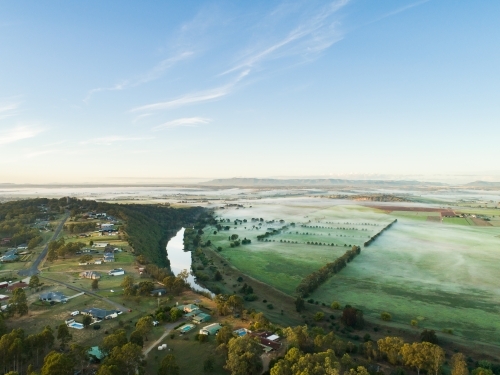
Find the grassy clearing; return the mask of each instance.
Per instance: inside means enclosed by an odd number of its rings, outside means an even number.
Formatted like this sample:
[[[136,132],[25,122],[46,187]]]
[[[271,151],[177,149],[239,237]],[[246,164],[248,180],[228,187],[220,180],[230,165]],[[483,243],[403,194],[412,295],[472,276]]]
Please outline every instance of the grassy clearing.
[[[444,217],[443,219],[443,223],[449,224],[460,225],[465,225],[467,226],[472,225],[476,225],[473,223],[471,224],[468,219],[464,218],[460,218],[456,217],[452,218]]]
[[[340,273],[334,276],[316,291],[312,297],[327,302],[335,300],[362,308],[366,314],[375,318],[379,316],[381,311],[389,311],[393,316],[394,321],[407,324],[418,316],[425,318],[419,326],[439,330],[450,327],[457,335],[488,342],[500,343],[497,333],[500,328],[500,324],[498,320],[500,296],[497,289],[500,278],[497,266],[500,260],[499,239],[494,236],[500,235],[500,228],[460,226],[456,225],[442,226],[424,222],[417,224],[413,221],[405,221],[401,220],[368,248],[364,249],[359,257]]]
[[[259,205],[243,209],[225,209],[217,212],[218,216],[231,221],[223,224],[230,226],[230,230],[223,230],[214,235],[215,227],[206,228],[204,238],[211,241],[215,248],[222,247],[221,255],[239,270],[286,293],[292,294],[302,278],[321,267],[326,263],[334,261],[353,245],[361,245],[391,221],[388,215],[378,213],[372,209],[360,206],[325,206],[321,204],[313,205],[285,206],[280,209],[274,205]],[[252,240],[251,244],[231,248],[229,236],[237,234],[240,239],[246,238]],[[256,237],[274,229],[277,230],[288,224],[288,229],[276,235],[269,236],[263,241],[258,241]],[[251,219],[263,217],[264,221],[255,222]],[[234,223],[235,219],[248,221],[241,223]],[[276,215],[270,218],[270,214]]]

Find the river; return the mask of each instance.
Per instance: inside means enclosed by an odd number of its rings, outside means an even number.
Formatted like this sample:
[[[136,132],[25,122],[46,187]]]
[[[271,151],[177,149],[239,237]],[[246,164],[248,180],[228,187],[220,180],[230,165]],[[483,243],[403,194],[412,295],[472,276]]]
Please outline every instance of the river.
[[[185,227],[183,228],[176,233],[176,234],[167,244],[167,256],[170,262],[170,267],[173,273],[177,276],[181,271],[186,270],[190,271],[187,281],[193,290],[207,292],[213,296],[214,294],[210,291],[197,283],[195,278],[191,274],[191,266],[192,260],[190,251],[184,251],[184,241],[183,243]]]

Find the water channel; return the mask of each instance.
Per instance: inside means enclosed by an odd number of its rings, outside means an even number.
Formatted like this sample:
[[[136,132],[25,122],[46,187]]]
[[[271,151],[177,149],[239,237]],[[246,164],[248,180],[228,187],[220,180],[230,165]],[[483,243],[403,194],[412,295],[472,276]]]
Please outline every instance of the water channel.
[[[170,262],[170,267],[173,273],[177,276],[181,271],[186,270],[191,273],[191,266],[192,260],[190,251],[184,251],[184,241],[183,243],[185,227],[183,228],[176,233],[176,234],[167,244],[167,256]],[[207,292],[213,296],[212,292],[198,284],[193,276],[189,273],[187,281],[193,290]]]

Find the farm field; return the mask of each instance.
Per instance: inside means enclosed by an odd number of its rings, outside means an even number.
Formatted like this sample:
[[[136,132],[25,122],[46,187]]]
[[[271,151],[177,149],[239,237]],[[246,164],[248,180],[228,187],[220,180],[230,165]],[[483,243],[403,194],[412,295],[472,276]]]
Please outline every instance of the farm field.
[[[361,245],[362,253],[344,269],[330,279],[313,293],[311,298],[329,305],[333,301],[352,305],[362,309],[367,317],[377,321],[382,311],[391,312],[394,322],[410,326],[410,320],[417,319],[421,328],[430,328],[439,331],[450,328],[456,336],[499,344],[500,321],[498,320],[500,296],[497,286],[500,281],[500,230],[495,217],[491,216],[487,226],[478,224],[469,217],[440,217],[454,213],[449,206],[441,210],[432,206],[413,207],[409,211],[402,203],[399,208],[392,202],[390,207],[365,207],[342,201],[299,198],[284,198],[271,200],[247,201],[238,208],[232,207],[216,210],[215,216],[226,220],[229,230],[222,230],[214,235],[215,227],[205,229],[204,240],[210,239],[214,249],[222,248],[219,254],[243,273],[293,296],[296,288],[302,278],[343,254],[350,245]],[[363,247],[364,241],[396,218],[398,222],[368,247]],[[232,247],[229,237],[236,233],[239,240],[246,238],[252,240],[251,244]],[[258,241],[256,236],[282,228],[280,232],[268,236],[262,241]],[[487,215],[497,211],[486,212],[478,208],[473,214]],[[264,221],[251,221],[262,217]]]
[[[206,228],[204,238],[211,241],[215,248],[222,247],[221,255],[241,271],[286,293],[293,294],[302,278],[326,264],[333,261],[354,245],[360,246],[394,219],[375,210],[355,205],[332,205],[331,200],[327,206],[323,200],[283,199],[285,204],[281,206],[275,203],[254,205],[244,208],[231,208],[215,212],[220,219],[224,219],[223,226],[228,225],[230,230],[221,230],[215,235],[216,227]],[[232,247],[229,236],[236,234],[240,240],[246,238],[252,240],[251,244]],[[257,241],[257,236],[273,230],[280,230],[280,233],[268,236],[262,241]],[[252,221],[252,218],[262,218],[264,221]]]
[[[438,225],[431,223],[399,220],[397,224],[387,231],[341,272],[333,277],[314,292],[312,298],[327,302],[336,300],[343,304],[351,304],[364,310],[365,314],[377,319],[383,310],[391,313],[394,321],[408,325],[413,318],[419,320],[419,326],[437,330],[452,329],[455,334],[468,338],[500,344],[498,333],[500,329],[500,321],[498,320],[500,296],[498,289],[500,256],[499,238],[500,228],[453,225]]]

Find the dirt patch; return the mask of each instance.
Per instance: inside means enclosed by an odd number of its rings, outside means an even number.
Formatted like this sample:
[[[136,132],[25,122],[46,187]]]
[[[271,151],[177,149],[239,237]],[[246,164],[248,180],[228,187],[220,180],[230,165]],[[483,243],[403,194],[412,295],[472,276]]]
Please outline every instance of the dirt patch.
[[[437,222],[441,223],[441,217],[439,216],[427,216],[427,221],[433,222]]]
[[[478,218],[470,218],[474,223],[475,225],[480,226],[491,226],[493,225],[489,222],[485,220]]]

